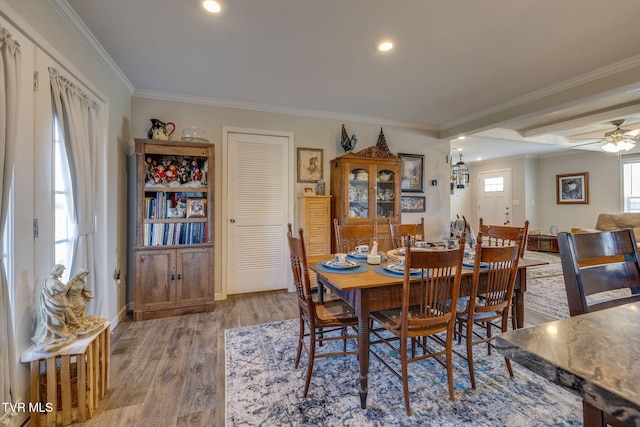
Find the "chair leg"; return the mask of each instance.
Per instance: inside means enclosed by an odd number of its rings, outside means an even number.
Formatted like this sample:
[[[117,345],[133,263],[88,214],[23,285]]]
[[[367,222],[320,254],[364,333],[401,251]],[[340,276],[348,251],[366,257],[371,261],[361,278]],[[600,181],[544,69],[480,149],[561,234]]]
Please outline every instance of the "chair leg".
[[[450,400],[454,400],[453,372],[452,359],[453,335],[453,328],[447,332],[446,343],[446,355],[445,353],[446,361],[446,366],[447,370],[448,382],[450,396]]]
[[[411,415],[410,402],[408,383],[408,364],[407,357],[408,347],[406,339],[401,339],[400,348],[400,352],[402,372],[402,376],[404,396],[405,402],[406,412],[409,417]]]
[[[308,360],[308,365],[305,384],[304,396],[306,399],[309,390],[315,357],[316,337],[316,333],[315,329],[310,331],[310,340]]]
[[[301,315],[300,320],[298,345],[296,357],[295,362],[295,369],[297,369],[299,365],[299,362],[303,345],[305,324],[304,320]]]
[[[493,325],[491,321],[485,322],[486,324],[487,338],[489,338],[489,340],[492,336],[492,327]],[[491,341],[487,341],[487,345],[488,355],[491,355]]]
[[[466,324],[466,338],[467,354],[467,358],[469,370],[472,389],[476,388],[474,371],[473,360],[473,323],[469,317]]]

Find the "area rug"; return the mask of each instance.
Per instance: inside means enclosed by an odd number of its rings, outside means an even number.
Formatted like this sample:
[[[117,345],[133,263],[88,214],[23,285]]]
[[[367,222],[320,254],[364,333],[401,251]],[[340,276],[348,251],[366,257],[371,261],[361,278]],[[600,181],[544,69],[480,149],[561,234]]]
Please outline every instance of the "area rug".
[[[527,251],[524,256],[528,258],[539,259],[549,263],[545,265],[527,268],[527,290],[525,293],[525,308],[531,310],[556,318],[564,318],[569,317],[569,312],[562,268],[559,255],[539,252]],[[630,295],[630,291],[625,289],[608,292],[594,296],[586,297],[589,302],[593,301]]]
[[[233,426],[508,426],[582,426],[582,408],[580,399],[513,362],[514,378],[509,377],[503,358],[495,352],[487,357],[485,349],[478,346],[475,357],[477,389],[471,390],[467,365],[462,358],[454,355],[455,402],[449,399],[445,368],[430,359],[409,365],[411,402],[414,415],[408,417],[405,411],[401,381],[377,360],[371,356],[367,408],[361,410],[359,402],[358,362],[355,356],[325,358],[316,360],[308,398],[302,398],[307,362],[306,354],[302,358],[300,367],[296,370],[294,366],[298,320],[290,320],[225,331],[226,383],[226,426]]]

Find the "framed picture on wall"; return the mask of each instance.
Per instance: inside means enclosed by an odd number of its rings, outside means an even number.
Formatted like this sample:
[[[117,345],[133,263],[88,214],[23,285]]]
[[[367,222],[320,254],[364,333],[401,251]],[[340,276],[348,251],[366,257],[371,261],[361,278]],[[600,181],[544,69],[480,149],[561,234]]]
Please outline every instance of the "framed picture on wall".
[[[425,207],[425,200],[426,200],[425,196],[401,196],[401,208],[402,212],[425,212],[426,208]]]
[[[423,192],[424,170],[423,172],[424,162],[424,155],[419,155],[399,153],[398,155],[402,160],[402,175],[401,188],[403,192]]]
[[[557,199],[557,204],[588,204],[589,202],[588,172],[582,172],[580,173],[556,175],[557,183],[556,187]]]
[[[323,149],[305,148],[297,147],[297,182],[316,183],[323,175]]]

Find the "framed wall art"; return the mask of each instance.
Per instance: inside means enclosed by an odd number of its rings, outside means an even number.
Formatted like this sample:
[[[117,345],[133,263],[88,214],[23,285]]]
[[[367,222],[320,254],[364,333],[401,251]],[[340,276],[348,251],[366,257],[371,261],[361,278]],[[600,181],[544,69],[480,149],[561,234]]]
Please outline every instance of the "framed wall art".
[[[589,199],[588,172],[582,172],[580,173],[556,175],[557,183],[556,188],[557,200],[557,204],[589,204]]]
[[[305,148],[297,147],[297,182],[316,183],[323,175],[323,149]]]
[[[424,170],[423,171],[424,163],[424,155],[407,154],[399,153],[398,155],[402,160],[402,175],[401,188],[403,192],[423,192]]]
[[[187,217],[191,218],[194,217],[206,217],[206,206],[207,198],[187,198]]]
[[[425,196],[401,196],[401,208],[402,212],[425,212],[425,200],[426,200]]]

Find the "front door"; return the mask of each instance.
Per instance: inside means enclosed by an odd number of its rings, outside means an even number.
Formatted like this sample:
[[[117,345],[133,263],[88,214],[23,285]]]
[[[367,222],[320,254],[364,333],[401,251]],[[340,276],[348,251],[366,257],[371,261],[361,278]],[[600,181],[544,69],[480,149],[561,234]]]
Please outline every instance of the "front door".
[[[286,235],[287,223],[292,222],[293,212],[292,206],[293,194],[290,159],[293,143],[293,134],[246,133],[240,131],[227,133],[228,160],[227,177],[227,241],[225,246],[226,260],[227,294],[233,294],[283,289],[288,288],[288,273],[289,267]]]
[[[478,207],[478,218],[482,218],[485,225],[511,225],[511,170],[497,170],[499,171],[483,172],[478,174],[478,198],[479,202]]]

